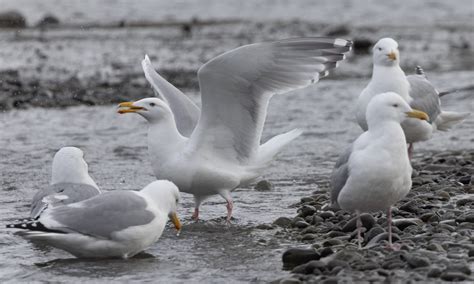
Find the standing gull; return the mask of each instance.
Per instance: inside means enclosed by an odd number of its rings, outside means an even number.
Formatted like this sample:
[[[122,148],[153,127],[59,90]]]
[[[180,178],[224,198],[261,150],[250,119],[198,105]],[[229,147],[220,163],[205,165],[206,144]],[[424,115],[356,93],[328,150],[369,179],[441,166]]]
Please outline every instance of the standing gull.
[[[367,130],[366,112],[368,104],[372,98],[381,93],[388,92],[394,92],[398,94],[414,108],[425,112],[430,116],[430,121],[423,121],[416,119],[408,119],[402,123],[402,127],[405,133],[407,141],[410,145],[409,150],[410,157],[413,149],[413,143],[430,139],[434,130],[446,131],[455,124],[465,119],[470,114],[466,113],[451,112],[441,110],[440,104],[439,93],[425,76],[421,68],[417,68],[417,75],[406,76],[404,72],[399,66],[400,58],[397,42],[390,38],[383,38],[376,43],[373,49],[373,72],[371,80],[367,86],[362,92],[357,100],[356,113],[358,123],[363,130]]]
[[[195,211],[192,218],[198,219],[200,203],[208,196],[219,194],[227,201],[227,221],[231,219],[233,205],[231,191],[252,181],[262,174],[263,170],[282,148],[302,133],[296,129],[274,137],[260,146],[260,142],[269,100],[274,95],[305,87],[328,75],[328,71],[335,68],[338,62],[345,58],[344,54],[350,50],[352,42],[340,39],[320,38],[297,38],[272,42],[260,43],[243,46],[225,53],[209,61],[199,69],[198,76],[201,92],[202,106],[196,126],[194,126],[197,108],[190,104],[189,99],[181,99],[184,95],[153,71],[147,57],[142,64],[148,79],[162,99],[148,98],[133,102],[120,103],[119,113],[138,113],[149,122],[148,139],[149,155],[156,178],[172,180],[181,191],[193,194],[195,199]]]
[[[398,94],[391,92],[375,96],[367,106],[367,118],[368,130],[359,136],[352,144],[339,158],[331,177],[331,202],[345,210],[356,212],[359,249],[361,245],[361,226],[360,213],[387,210],[387,216],[389,240],[389,246],[392,247],[391,217],[391,206],[402,198],[409,192],[412,183],[411,178],[412,168],[408,158],[405,135],[400,124],[408,117],[426,121],[430,118],[426,113],[412,109]]]
[[[124,191],[118,190],[104,193],[80,202],[46,209],[37,220],[7,225],[7,228],[14,228],[27,230],[22,234],[28,239],[43,243],[66,251],[79,258],[122,258],[126,259],[131,257],[147,248],[159,239],[165,227],[168,215],[179,232],[181,226],[176,211],[179,195],[177,187],[169,181],[160,180],[150,184],[140,191]]]
[[[51,183],[49,187],[39,190],[33,198],[31,206],[30,218],[36,219],[48,207],[53,207],[77,202],[88,199],[101,193],[99,188],[90,176],[88,172],[88,166],[84,159],[84,155],[83,151],[75,147],[62,147],[55,155],[53,159]]]

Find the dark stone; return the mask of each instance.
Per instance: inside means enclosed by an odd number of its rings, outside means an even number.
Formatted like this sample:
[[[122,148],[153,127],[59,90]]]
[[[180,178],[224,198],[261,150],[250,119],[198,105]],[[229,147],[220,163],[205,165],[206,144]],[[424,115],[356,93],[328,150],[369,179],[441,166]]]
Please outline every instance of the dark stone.
[[[318,235],[312,234],[304,234],[302,238],[302,240],[314,240],[317,236]]]
[[[38,22],[37,27],[45,27],[56,26],[60,24],[60,22],[58,18],[53,15],[50,14],[45,16]]]
[[[372,238],[366,246],[369,247],[371,247],[376,244],[379,243],[384,240],[388,240],[388,232],[384,232]],[[398,234],[396,234],[392,233],[392,242],[395,242],[400,240],[401,239]]]
[[[364,227],[368,230],[369,230],[373,227],[376,222],[372,215],[367,213],[364,213],[360,215],[360,216],[362,223],[363,227]],[[355,216],[344,225],[342,229],[343,232],[351,232],[355,230],[356,228],[357,216]]]
[[[299,279],[291,278],[292,277],[284,279],[283,279],[278,282],[280,284],[298,284],[302,283]]]
[[[412,213],[417,213],[419,211],[419,207],[416,201],[414,199],[403,204],[399,207],[399,211],[400,210]]]
[[[455,264],[452,264],[447,267],[445,271],[456,271],[461,272],[465,274],[470,275],[471,273],[471,271],[468,265],[464,263],[459,263]]]
[[[455,271],[445,271],[445,272],[441,274],[440,278],[443,280],[448,281],[463,281],[468,277],[464,273]]]
[[[324,270],[326,265],[324,262],[317,260],[312,260],[307,263],[297,266],[292,270],[292,273],[307,274],[312,274],[315,269]]]
[[[471,176],[463,176],[465,177],[461,177],[459,180],[459,182],[465,185],[469,185],[471,182]]]
[[[320,282],[322,284],[338,284],[338,279],[336,278],[329,278],[327,279],[326,279]]]
[[[266,180],[260,180],[255,186],[255,190],[260,191],[271,191],[273,188],[272,184]]]
[[[440,276],[442,273],[441,269],[437,267],[433,267],[435,268],[431,268],[427,275],[428,277],[432,278],[436,278],[440,277]]]
[[[324,211],[320,213],[319,216],[324,219],[327,219],[335,216],[334,212],[330,211]]]
[[[431,264],[428,258],[424,257],[416,256],[408,256],[407,258],[407,262],[410,267],[415,268],[430,266]]]
[[[313,219],[311,223],[314,225],[317,225],[323,222],[324,220],[324,219],[316,214],[314,216],[313,214]]]
[[[407,219],[402,219],[392,220],[393,225],[395,226],[402,231],[409,226],[416,226],[420,225],[422,221],[420,219],[414,218],[411,218]]]
[[[290,218],[284,217],[280,217],[272,223],[280,227],[287,228],[291,226],[292,220]]]
[[[334,251],[329,247],[325,247],[319,251],[319,253],[321,257],[325,257],[334,253]]]
[[[427,250],[439,252],[445,252],[444,248],[439,244],[437,243],[430,243],[426,248]]]
[[[328,247],[337,245],[341,245],[342,243],[342,241],[338,239],[333,238],[331,239],[325,240],[322,245],[324,246],[322,247]]]
[[[320,256],[316,251],[312,249],[294,248],[290,248],[283,253],[282,260],[285,268],[290,269],[291,269],[296,266],[306,263],[313,260],[319,260]]]
[[[363,259],[363,256],[357,252],[353,250],[348,249],[344,249],[339,251],[335,254],[333,259],[337,259],[345,261],[348,263],[350,263],[353,261],[359,261]]]
[[[461,215],[456,218],[456,221],[460,223],[463,222],[465,222],[474,223],[474,212],[467,212]]]
[[[310,205],[305,205],[300,208],[302,209],[300,209],[303,216],[311,216],[317,211],[315,207]]]
[[[385,232],[385,230],[381,227],[377,225],[377,226],[372,227],[365,235],[364,233],[365,242],[367,242],[369,241],[376,236]]]
[[[302,229],[307,227],[310,225],[306,222],[304,221],[298,221],[293,225],[296,227]]]
[[[457,166],[448,165],[444,164],[429,164],[423,168],[423,170],[433,172],[445,172],[455,170],[457,169]]]
[[[8,11],[0,13],[0,28],[25,28],[26,26],[26,20],[24,16],[18,12],[16,11]]]
[[[260,224],[255,227],[258,229],[265,230],[269,230],[273,229],[273,226],[272,226],[268,224]]]
[[[356,269],[360,271],[373,270],[378,269],[380,266],[380,264],[372,261],[367,261],[369,262],[365,262],[356,266]]]
[[[337,259],[333,259],[328,262],[326,266],[328,270],[331,270],[336,267],[341,267],[345,268],[350,267],[348,263],[345,261]]]
[[[456,201],[456,206],[461,207],[461,206],[472,205],[474,204],[474,198],[470,197],[468,198],[458,199],[460,200]]]
[[[312,234],[313,234],[318,232],[318,229],[314,226],[308,226],[308,227],[302,230],[301,233],[302,235],[311,233]]]
[[[390,270],[396,269],[400,269],[405,267],[405,263],[399,260],[387,260],[389,261],[385,261],[382,265],[382,268]]]

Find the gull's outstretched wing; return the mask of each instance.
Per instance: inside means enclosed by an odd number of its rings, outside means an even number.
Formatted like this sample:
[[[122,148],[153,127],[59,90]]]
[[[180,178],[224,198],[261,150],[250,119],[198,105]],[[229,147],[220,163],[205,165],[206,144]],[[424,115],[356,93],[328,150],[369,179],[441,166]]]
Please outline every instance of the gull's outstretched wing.
[[[184,137],[189,137],[193,131],[198,121],[200,114],[200,110],[188,97],[158,74],[153,67],[151,61],[146,54],[145,58],[142,62],[142,67],[146,78],[153,88],[155,94],[166,102],[167,102],[171,109],[175,118],[178,130]]]
[[[345,58],[344,53],[350,51],[352,43],[343,39],[321,38],[298,38],[285,40],[247,45],[227,52],[209,61],[199,69],[198,74],[202,98],[202,112],[197,126],[191,137],[190,143],[191,151],[200,151],[211,153],[219,158],[244,165],[249,163],[257,154],[269,99],[274,94],[278,94],[305,87],[328,75],[328,71],[335,68],[338,62]]]
[[[410,86],[410,95],[413,99],[410,103],[411,107],[425,112],[428,114],[431,122],[434,122],[438,116],[441,112],[439,94],[435,88],[427,78],[423,75],[416,74],[418,75],[411,75],[407,76]]]

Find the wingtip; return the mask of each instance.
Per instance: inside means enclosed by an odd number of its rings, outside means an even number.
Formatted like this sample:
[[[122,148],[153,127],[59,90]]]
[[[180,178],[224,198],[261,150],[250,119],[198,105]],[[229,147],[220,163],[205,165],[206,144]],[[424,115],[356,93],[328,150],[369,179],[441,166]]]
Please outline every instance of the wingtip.
[[[334,41],[334,45],[338,47],[347,47],[352,48],[353,43],[352,41],[338,38],[337,37]]]

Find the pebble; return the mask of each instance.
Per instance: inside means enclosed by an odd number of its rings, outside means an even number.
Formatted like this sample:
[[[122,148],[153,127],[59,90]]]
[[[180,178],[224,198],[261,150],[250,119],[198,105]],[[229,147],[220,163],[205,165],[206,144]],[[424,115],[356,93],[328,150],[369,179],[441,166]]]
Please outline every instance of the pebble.
[[[360,215],[360,216],[363,226],[364,227],[368,230],[369,230],[377,223],[372,215],[367,213],[364,213]],[[357,216],[355,216],[344,225],[342,229],[343,232],[351,232],[355,230],[357,221]]]
[[[324,257],[325,257],[334,253],[334,251],[329,247],[325,247],[319,251],[319,253],[322,259],[323,256]]]
[[[304,221],[298,221],[293,225],[296,227],[302,229],[307,227],[310,225],[306,222]]]
[[[431,264],[428,258],[424,257],[416,256],[410,256],[407,258],[407,262],[409,266],[413,268],[426,267],[431,265]]]
[[[474,203],[474,198],[472,197],[467,198],[459,199],[460,200],[456,201],[456,206],[459,207],[469,205],[473,205]]]
[[[460,184],[461,183],[465,185],[469,185],[471,182],[471,176],[465,176],[459,179]]]
[[[294,278],[288,278],[280,280],[279,284],[299,284],[303,282],[298,279]]]
[[[313,219],[311,223],[314,225],[317,225],[325,221],[324,220],[324,219],[316,214],[314,216],[313,214]]]
[[[260,180],[255,186],[255,190],[260,191],[271,191],[273,188],[272,184],[269,181],[265,180]]]
[[[310,205],[305,205],[300,209],[303,216],[312,216],[317,211],[315,207]]]
[[[330,211],[324,211],[320,213],[319,216],[324,219],[327,219],[335,216],[334,212]]]
[[[286,268],[290,269],[294,267],[308,262],[312,260],[319,260],[320,256],[316,251],[312,249],[294,248],[290,248],[283,253],[282,260],[285,268]]]
[[[431,278],[436,278],[440,277],[440,276],[442,273],[441,269],[437,267],[433,267],[435,268],[431,268],[428,273],[427,276]]]
[[[324,262],[317,260],[312,260],[307,263],[297,266],[292,270],[292,273],[311,274],[312,274],[315,269],[324,270],[324,269],[326,265]]]
[[[286,217],[279,217],[272,223],[280,227],[287,228],[291,226],[292,220],[290,218]]]
[[[465,222],[474,223],[474,212],[466,212],[456,218],[456,221],[462,223],[460,222]]]
[[[313,234],[318,232],[318,228],[314,226],[311,225],[301,231],[301,234],[304,234],[302,235],[310,233]]]
[[[364,235],[365,242],[367,242],[374,238],[376,236],[381,234],[385,232],[385,230],[381,227],[377,225],[377,226],[372,227],[369,231],[365,234]]]
[[[311,233],[303,235],[302,240],[315,240],[313,239],[317,238],[317,235],[313,234],[309,234]]]
[[[328,270],[331,270],[336,267],[339,267],[346,268],[351,266],[345,261],[337,259],[333,259],[328,262],[326,266]]]
[[[20,13],[16,11],[8,11],[0,13],[0,28],[25,28],[26,26],[26,20],[24,16]]]
[[[256,226],[257,229],[266,230],[272,230],[273,228],[273,226],[268,224],[260,224]]]
[[[405,203],[399,207],[399,210],[401,210],[412,213],[417,213],[419,211],[419,207],[416,201],[414,200],[412,200]]]
[[[404,219],[398,219],[392,220],[393,225],[395,226],[402,231],[409,226],[417,226],[422,224],[423,223],[422,220],[421,220],[417,218],[406,218]]]
[[[449,281],[463,281],[468,277],[464,273],[455,271],[445,271],[447,272],[443,272],[440,277],[442,280]]]
[[[431,243],[425,248],[431,251],[442,252],[446,252],[445,250],[440,244],[436,243]]]
[[[323,247],[329,247],[339,245],[343,244],[342,243],[342,241],[338,239],[334,238],[326,240],[322,243]]]

